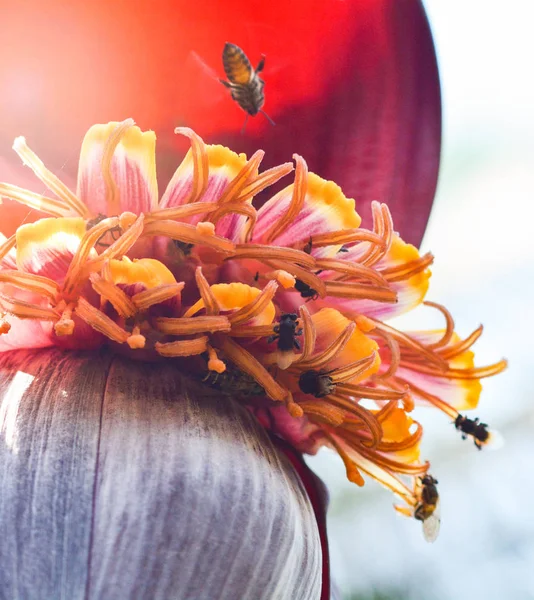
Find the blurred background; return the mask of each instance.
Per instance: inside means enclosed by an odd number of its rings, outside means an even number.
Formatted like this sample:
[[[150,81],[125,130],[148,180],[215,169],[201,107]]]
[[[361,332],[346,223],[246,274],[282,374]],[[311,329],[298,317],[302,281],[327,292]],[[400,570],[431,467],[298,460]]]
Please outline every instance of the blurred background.
[[[371,481],[361,490],[346,481],[343,466],[334,454],[324,451],[309,462],[330,488],[329,530],[333,573],[344,599],[375,600],[493,600],[534,598],[534,520],[530,503],[533,494],[534,422],[533,350],[534,324],[530,311],[534,300],[534,235],[531,228],[534,215],[534,81],[532,76],[534,3],[512,0],[504,6],[498,2],[425,0],[425,4],[435,39],[441,74],[444,112],[444,132],[442,162],[437,196],[423,244],[423,251],[432,251],[436,256],[429,298],[443,303],[453,312],[460,335],[465,336],[482,322],[486,331],[475,347],[479,366],[507,357],[511,367],[501,376],[485,380],[480,406],[469,416],[481,418],[504,435],[506,445],[497,452],[478,452],[470,441],[463,441],[443,416],[420,409],[416,416],[427,426],[423,453],[433,464],[431,472],[439,479],[442,519],[440,536],[432,546],[423,540],[420,523],[403,518],[392,511],[390,494]],[[409,329],[422,325],[442,326],[430,309],[422,309],[401,324]]]

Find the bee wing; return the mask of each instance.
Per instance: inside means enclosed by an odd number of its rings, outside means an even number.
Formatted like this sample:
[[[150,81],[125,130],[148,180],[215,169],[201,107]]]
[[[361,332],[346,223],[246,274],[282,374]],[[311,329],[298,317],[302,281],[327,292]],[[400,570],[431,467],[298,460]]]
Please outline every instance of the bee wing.
[[[501,433],[495,430],[491,429],[489,431],[489,437],[487,441],[484,445],[484,447],[493,450],[497,450],[502,448],[504,444],[504,438]]]
[[[185,81],[190,92],[201,106],[212,108],[216,104],[227,98],[228,92],[222,84],[216,71],[206,63],[204,59],[199,54],[194,51],[190,51],[186,61],[185,70]]]
[[[441,519],[440,503],[438,499],[436,507],[433,513],[428,518],[424,520],[422,524],[424,537],[427,542],[431,543],[435,541],[439,535]]]

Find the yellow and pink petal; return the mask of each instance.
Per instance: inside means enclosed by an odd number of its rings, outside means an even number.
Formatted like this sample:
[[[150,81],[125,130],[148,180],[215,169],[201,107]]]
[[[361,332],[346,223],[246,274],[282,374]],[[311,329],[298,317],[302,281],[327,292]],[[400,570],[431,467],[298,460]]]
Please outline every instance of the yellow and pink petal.
[[[82,218],[46,218],[33,223],[20,226],[16,233],[16,262],[18,269],[25,272],[50,278],[58,283],[62,282],[86,232],[86,224]],[[91,256],[96,256],[96,252],[92,249]]]
[[[362,220],[356,211],[354,200],[345,197],[340,187],[333,182],[327,181],[312,173],[308,173],[304,161],[298,157],[295,182],[281,191],[262,206],[258,213],[258,219],[254,230],[253,239],[255,243],[271,244],[281,246],[296,246],[303,248],[311,240],[311,247],[307,250],[315,256],[334,256],[342,244],[321,247],[313,251],[313,236],[341,230],[358,228]]]
[[[143,132],[129,119],[125,121],[92,126],[86,134],[82,145],[79,164],[77,194],[80,199],[94,215],[116,216],[128,211],[137,215],[156,209],[158,200],[155,158],[155,135],[153,131]]]

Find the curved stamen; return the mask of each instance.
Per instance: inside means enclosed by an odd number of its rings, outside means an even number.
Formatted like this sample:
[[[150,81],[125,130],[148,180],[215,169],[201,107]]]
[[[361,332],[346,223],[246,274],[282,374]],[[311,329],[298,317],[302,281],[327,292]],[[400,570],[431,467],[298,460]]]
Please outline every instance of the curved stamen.
[[[143,232],[143,236],[163,236],[196,245],[204,245],[228,254],[234,253],[235,245],[229,240],[223,237],[216,235],[207,235],[200,233],[196,227],[190,224],[177,222],[169,220],[158,220],[146,224]]]
[[[244,232],[242,238],[246,243],[250,238],[252,230],[256,222],[257,217],[257,213],[255,209],[252,205],[245,203],[230,202],[220,205],[218,208],[210,217],[211,221],[215,223],[225,215],[233,213],[247,217],[247,220]]]
[[[370,369],[378,358],[377,352],[374,352],[369,356],[351,363],[344,367],[338,368],[330,372],[331,381],[337,385],[360,376]]]
[[[303,158],[294,153],[293,157],[296,163],[295,178],[292,196],[289,206],[287,210],[279,221],[275,222],[271,228],[264,236],[266,243],[272,242],[276,237],[280,236],[295,219],[301,211],[305,201],[307,190],[307,180],[308,172],[307,165]]]
[[[8,283],[18,288],[26,290],[49,298],[52,302],[56,302],[59,291],[59,285],[54,281],[49,278],[13,270],[5,270],[0,272],[0,283]]]
[[[298,405],[306,415],[310,416],[314,421],[318,421],[336,427],[340,426],[344,421],[346,411],[333,405],[326,401],[319,399],[315,400],[300,401]]]
[[[194,203],[202,197],[208,185],[209,173],[209,157],[203,139],[192,130],[186,127],[177,127],[174,131],[175,134],[183,135],[189,138],[191,142],[191,150],[193,162],[193,182],[190,195],[184,203],[189,204]]]
[[[25,138],[21,136],[14,140],[13,148],[20,157],[25,165],[29,166],[37,177],[72,211],[74,211],[83,218],[87,217],[89,213],[88,209],[82,201],[54,174],[46,168],[44,164],[32,150],[27,146]]]
[[[483,326],[481,325],[471,333],[468,337],[461,341],[456,344],[450,345],[449,347],[443,348],[439,351],[440,356],[446,360],[451,360],[467,351],[475,342],[479,339],[483,332]]]
[[[102,174],[106,191],[106,202],[107,214],[112,215],[120,213],[120,192],[112,175],[111,168],[112,159],[116,149],[122,138],[129,129],[135,125],[133,119],[129,118],[117,124],[111,132],[104,146],[101,162]]]
[[[301,320],[302,318],[303,339],[302,354],[295,360],[293,364],[297,364],[307,361],[312,354],[315,347],[316,339],[316,329],[308,309],[303,304],[299,310]]]
[[[288,162],[267,170],[262,173],[250,184],[244,187],[234,202],[243,202],[255,196],[268,187],[269,187],[275,183],[294,169],[293,163]]]
[[[316,262],[314,258],[308,254],[304,252],[290,248],[258,244],[237,244],[235,248],[235,253],[232,259],[255,259],[264,262],[267,260],[275,260],[284,261],[297,264],[310,269],[316,267]]]
[[[110,302],[121,317],[125,318],[129,318],[137,313],[137,308],[129,296],[124,291],[114,284],[102,278],[95,273],[90,276],[90,280],[93,288],[101,297],[103,299]]]
[[[313,272],[308,270],[293,263],[283,261],[269,260],[263,260],[264,264],[273,269],[287,271],[299,281],[309,287],[311,291],[310,293],[312,298],[316,295],[323,298],[327,295],[325,282]]]
[[[330,232],[326,232],[313,235],[313,248],[317,248],[327,246],[340,246],[362,242],[369,242],[374,245],[384,247],[385,243],[383,238],[376,233],[365,229],[347,229]],[[292,247],[302,250],[309,242],[309,236],[292,244]]]
[[[10,199],[34,209],[44,212],[55,217],[66,217],[72,214],[72,208],[61,201],[26,190],[15,185],[0,183],[0,198],[5,198]]]
[[[345,347],[353,333],[356,327],[355,323],[351,322],[336,340],[319,355],[307,361],[303,361],[299,363],[299,369],[305,370],[317,370],[321,369],[336,357]]]
[[[347,479],[361,487],[364,485],[364,481],[356,463],[347,453],[334,436],[325,431],[324,434],[341,458],[345,466]]]
[[[236,176],[228,185],[219,200],[219,204],[233,201],[241,195],[243,189],[251,177],[256,176],[258,168],[264,156],[265,152],[261,150],[257,150]]]
[[[247,322],[264,311],[272,300],[278,288],[278,284],[271,280],[257,297],[253,301],[234,312],[229,315],[229,320],[233,327]]]
[[[206,315],[218,315],[220,311],[220,308],[216,298],[212,291],[208,282],[202,273],[202,269],[200,266],[195,269],[195,278],[200,295],[205,307]]]
[[[385,288],[388,288],[388,283],[381,273],[373,269],[347,260],[343,260],[330,258],[316,258],[316,264],[317,268],[325,271],[329,270],[356,278],[372,281]]]
[[[371,285],[361,284],[343,281],[326,281],[325,283],[327,296],[356,299],[366,299],[380,302],[393,304],[397,302],[397,295],[396,291],[390,288]]]
[[[454,333],[454,326],[455,326],[453,318],[451,314],[443,305],[434,302],[428,301],[424,301],[423,305],[435,308],[442,313],[445,318],[446,322],[446,328],[444,334],[440,340],[434,343],[426,345],[427,347],[435,350],[442,347],[447,345],[450,341]]]
[[[434,259],[433,255],[430,253],[426,253],[426,254],[414,260],[391,267],[383,269],[379,271],[389,283],[397,282],[409,279],[415,275],[424,271],[433,263]]]

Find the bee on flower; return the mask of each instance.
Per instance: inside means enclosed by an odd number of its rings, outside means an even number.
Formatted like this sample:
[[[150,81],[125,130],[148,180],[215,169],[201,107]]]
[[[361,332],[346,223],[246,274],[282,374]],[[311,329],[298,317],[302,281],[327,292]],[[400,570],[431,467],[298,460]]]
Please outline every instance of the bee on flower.
[[[363,228],[354,203],[336,184],[309,172],[303,157],[261,172],[262,150],[248,158],[219,145],[208,145],[189,128],[177,128],[176,133],[188,137],[192,146],[160,198],[157,187],[154,132],[142,132],[130,120],[91,127],[83,142],[76,194],[47,169],[22,138],[15,140],[14,149],[53,195],[39,195],[6,183],[0,184],[0,195],[51,215],[22,226],[0,245],[0,305],[2,312],[0,350],[35,347],[93,348],[105,344],[138,360],[173,360],[182,373],[227,396],[239,397],[255,413],[269,416],[261,422],[300,451],[314,453],[323,445],[336,451],[345,465],[348,479],[361,486],[366,475],[378,480],[406,504],[402,512],[422,521],[426,537],[438,516],[437,481],[428,474],[429,463],[419,458],[423,426],[410,416],[415,405],[432,405],[454,420],[456,428],[482,446],[486,441],[487,425],[459,414],[479,403],[480,379],[502,372],[505,360],[486,367],[475,367],[471,347],[481,333],[480,328],[463,340],[455,332],[451,313],[435,302],[424,303],[442,314],[446,324],[442,331],[404,332],[386,321],[425,302],[433,257],[404,242],[394,229],[388,206],[374,202],[372,229]],[[294,180],[257,210],[253,198],[294,171]]]

